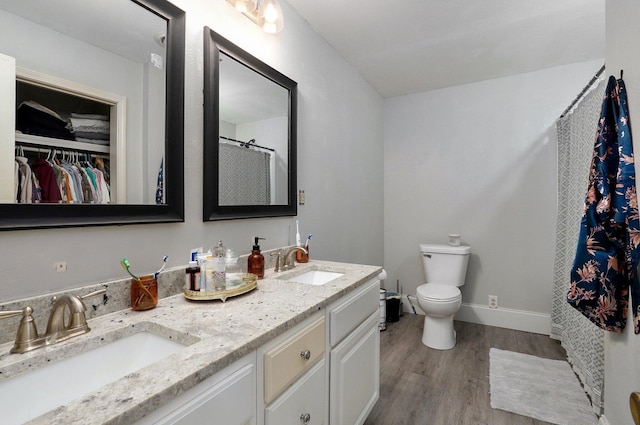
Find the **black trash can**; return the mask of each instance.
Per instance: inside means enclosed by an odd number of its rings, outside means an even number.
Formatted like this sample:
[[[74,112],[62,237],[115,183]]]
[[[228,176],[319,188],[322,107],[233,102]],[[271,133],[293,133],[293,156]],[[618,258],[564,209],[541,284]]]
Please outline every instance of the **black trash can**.
[[[393,292],[387,292],[386,305],[386,322],[395,322],[399,321],[400,314],[401,298],[397,293]]]

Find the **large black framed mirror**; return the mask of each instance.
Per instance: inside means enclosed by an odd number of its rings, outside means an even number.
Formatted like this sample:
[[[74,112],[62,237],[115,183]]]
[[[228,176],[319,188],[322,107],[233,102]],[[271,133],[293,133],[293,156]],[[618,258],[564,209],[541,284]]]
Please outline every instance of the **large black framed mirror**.
[[[206,26],[204,32],[204,113],[203,216],[204,221],[296,215],[297,165],[297,83],[245,51]]]
[[[24,31],[32,42],[15,34],[0,41],[0,77],[6,78],[6,63],[14,67],[15,103],[15,123],[0,120],[0,152],[10,161],[0,161],[0,230],[134,224],[184,221],[184,88],[185,66],[185,12],[166,0],[94,0],[80,4],[73,0],[46,2],[39,0],[0,0],[0,21],[3,27]],[[29,160],[54,163],[70,160],[96,167],[90,162],[97,157],[108,164],[103,174],[84,172],[95,190],[104,179],[102,197],[83,186],[72,190],[73,182],[57,180],[61,198],[45,198],[39,181],[39,198],[16,199],[9,188],[13,180],[13,149],[17,158],[30,156]],[[22,106],[29,106],[27,115],[44,111],[67,124],[72,137],[45,134],[33,129],[40,124],[25,120]],[[0,79],[3,88],[10,87],[8,79]],[[0,103],[0,109],[13,107],[10,103]],[[107,136],[97,136],[92,131],[105,131]]]

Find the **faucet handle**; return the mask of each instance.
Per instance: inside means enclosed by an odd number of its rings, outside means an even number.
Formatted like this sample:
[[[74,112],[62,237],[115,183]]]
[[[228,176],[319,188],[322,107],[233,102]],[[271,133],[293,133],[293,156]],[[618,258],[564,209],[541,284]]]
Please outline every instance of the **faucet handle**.
[[[25,309],[20,309],[22,310],[14,310],[0,311],[0,319],[8,318],[17,316],[23,314],[23,313]],[[24,308],[28,308],[30,307],[26,307]]]
[[[98,290],[82,296],[76,296],[77,299],[81,301],[104,294],[106,293],[106,289],[101,289],[99,290]],[[58,297],[54,295],[51,299],[51,304],[53,305],[58,301]]]
[[[280,265],[282,255],[282,251],[281,249],[270,253],[270,256],[276,256],[276,261],[274,269],[274,272],[279,272],[281,269],[281,263]]]
[[[38,338],[38,335],[36,325],[32,315],[33,309],[27,306],[21,310],[5,311],[0,312],[0,319],[18,316],[18,315],[23,314],[18,328],[14,345],[10,352],[13,353],[23,353],[31,349],[35,348],[35,342]]]
[[[98,290],[90,293],[83,296],[79,296],[79,299],[83,301],[87,299],[95,297],[106,293],[106,289],[103,288],[103,289]]]

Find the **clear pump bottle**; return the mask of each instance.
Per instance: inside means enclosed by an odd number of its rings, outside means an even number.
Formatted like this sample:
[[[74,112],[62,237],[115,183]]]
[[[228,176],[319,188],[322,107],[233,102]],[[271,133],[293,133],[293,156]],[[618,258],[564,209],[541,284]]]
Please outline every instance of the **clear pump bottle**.
[[[219,239],[218,244],[214,250],[214,256],[216,260],[214,270],[214,277],[213,275],[216,290],[226,290],[226,263],[225,258],[226,254],[226,250],[221,239],[220,241]]]
[[[238,260],[239,260],[238,256],[233,250],[229,248],[226,252],[225,262],[226,264],[226,288],[229,289],[237,287],[242,284],[242,270]]]

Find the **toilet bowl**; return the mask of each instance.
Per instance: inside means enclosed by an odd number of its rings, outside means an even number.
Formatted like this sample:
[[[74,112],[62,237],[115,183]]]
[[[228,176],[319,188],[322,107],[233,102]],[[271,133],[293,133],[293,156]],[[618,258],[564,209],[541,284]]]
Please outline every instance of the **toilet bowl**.
[[[462,296],[460,290],[455,286],[438,283],[428,283],[419,286],[417,289],[417,297],[419,306],[425,313],[425,318],[422,339],[422,343],[431,348],[442,350],[447,350],[453,348],[456,343],[456,334],[453,325],[453,319],[455,314],[460,308],[462,301]]]
[[[470,246],[454,246],[421,244],[420,248],[423,259],[423,264],[426,280],[425,284],[418,286],[416,293],[418,304],[425,314],[422,343],[431,348],[442,350],[452,349],[456,343],[456,335],[453,324],[453,317],[462,305],[462,295],[459,287],[464,286],[470,251]]]

